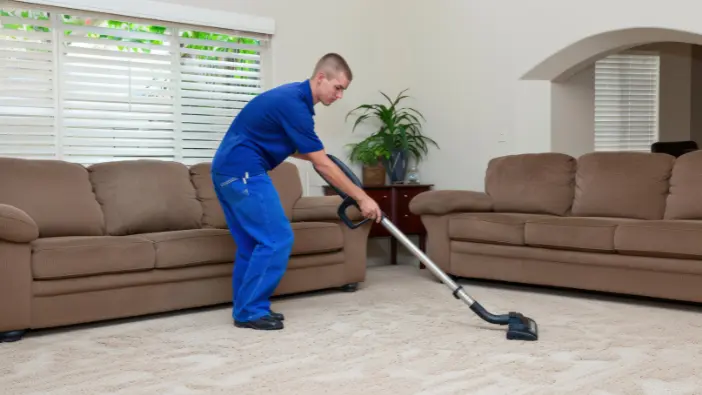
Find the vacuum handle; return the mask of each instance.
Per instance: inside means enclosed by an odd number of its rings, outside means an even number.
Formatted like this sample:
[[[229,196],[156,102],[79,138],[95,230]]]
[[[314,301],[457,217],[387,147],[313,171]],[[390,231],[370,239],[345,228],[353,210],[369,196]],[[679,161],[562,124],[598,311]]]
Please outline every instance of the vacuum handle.
[[[363,188],[363,183],[348,166],[339,159],[333,155],[327,154],[328,158],[337,165],[344,174],[359,188]],[[344,199],[350,199],[352,198],[345,193],[326,179],[326,177],[318,171],[317,172],[325,181],[336,193]]]
[[[370,220],[370,218],[366,218],[358,223],[353,223],[347,215],[345,210],[352,205],[358,207],[356,201],[350,197],[346,197],[342,202],[338,209],[337,213],[343,222],[351,229],[355,229],[361,226]]]
[[[342,191],[330,182],[315,168],[317,172],[338,195],[342,197],[343,201],[339,207],[337,213],[341,219],[349,228],[354,229],[361,226],[370,220],[370,218],[366,218],[358,223],[353,223],[346,214],[346,210],[352,205],[360,210],[357,201]],[[342,161],[333,155],[327,153],[327,155],[355,185],[361,188],[364,187],[362,183],[349,167],[345,165]]]

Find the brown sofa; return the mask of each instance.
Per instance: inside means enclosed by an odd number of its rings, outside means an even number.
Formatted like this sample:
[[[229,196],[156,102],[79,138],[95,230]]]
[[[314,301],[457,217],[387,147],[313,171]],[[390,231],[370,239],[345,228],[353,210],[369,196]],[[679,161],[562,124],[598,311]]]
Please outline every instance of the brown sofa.
[[[176,162],[141,160],[102,163],[87,167],[63,161],[0,158],[0,337],[0,341],[18,340],[26,330],[105,320],[231,302],[231,276],[236,249],[213,189],[208,162],[189,167]],[[365,279],[367,237],[371,225],[352,230],[341,223],[336,212],[341,200],[338,196],[303,197],[297,166],[284,163],[270,173],[293,227],[295,238],[287,273],[274,294],[279,295],[338,287],[350,291]],[[355,220],[361,219],[359,211],[349,210]]]
[[[676,158],[666,154],[651,153],[605,152],[590,153],[577,158],[557,153],[511,155],[490,160],[486,171],[485,192],[454,190],[438,190],[422,193],[414,198],[410,206],[411,211],[420,216],[427,230],[427,256],[452,276],[589,290],[695,302],[702,302],[702,151],[695,151]]]

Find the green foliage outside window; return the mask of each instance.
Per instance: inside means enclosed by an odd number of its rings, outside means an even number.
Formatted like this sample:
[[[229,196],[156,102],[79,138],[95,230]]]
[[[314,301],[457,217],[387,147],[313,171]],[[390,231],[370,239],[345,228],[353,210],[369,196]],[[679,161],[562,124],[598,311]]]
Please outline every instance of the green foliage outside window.
[[[136,43],[156,45],[162,45],[170,39],[173,30],[163,26],[142,24],[113,20],[104,20],[60,14],[61,19],[64,25],[73,26],[89,26],[114,29],[116,35],[120,31],[149,33],[157,35],[163,35],[164,39],[140,39],[123,37],[107,34],[87,33],[85,37],[100,39],[112,40],[124,43]],[[225,56],[181,54],[181,58],[190,58],[202,60],[219,60],[223,57],[236,58],[235,54],[255,55],[259,52],[254,49],[236,49],[223,46],[217,46],[215,42],[231,43],[247,45],[254,47],[260,45],[259,40],[251,38],[191,30],[178,29],[179,36],[184,39],[209,40],[208,45],[192,44],[181,44],[181,48],[206,51],[221,52]],[[9,17],[16,17],[25,19],[26,23],[19,24],[5,23],[0,31],[0,36],[12,36],[7,30],[34,32],[50,32],[50,28],[31,24],[30,20],[46,21],[50,20],[50,14],[46,12],[19,10],[0,9],[0,16]],[[254,65],[259,65],[259,60],[238,58],[236,62],[238,66],[226,66],[227,70],[250,72],[257,72],[258,68],[245,67],[249,64]],[[144,48],[136,48],[126,45],[116,47],[121,51],[126,51],[150,53],[152,49]],[[64,28],[64,35],[69,36],[75,32]],[[164,50],[178,50],[164,45]],[[234,76],[238,79],[248,79],[244,76]]]

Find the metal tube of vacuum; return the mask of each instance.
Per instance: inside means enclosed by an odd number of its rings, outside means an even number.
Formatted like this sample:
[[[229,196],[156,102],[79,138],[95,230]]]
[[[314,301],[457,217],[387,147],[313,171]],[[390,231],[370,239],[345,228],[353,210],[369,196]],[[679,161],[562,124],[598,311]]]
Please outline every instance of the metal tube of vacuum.
[[[459,286],[434,263],[413,243],[386,217],[383,217],[381,222],[389,232],[390,232],[415,256],[431,270],[433,274],[439,278],[451,291],[455,291]],[[457,294],[470,306],[476,302],[462,289]]]

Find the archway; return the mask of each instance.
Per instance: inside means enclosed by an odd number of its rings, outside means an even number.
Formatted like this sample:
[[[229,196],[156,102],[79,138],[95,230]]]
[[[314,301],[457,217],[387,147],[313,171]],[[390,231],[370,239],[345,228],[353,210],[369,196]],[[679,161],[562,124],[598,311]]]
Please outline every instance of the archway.
[[[695,33],[680,30],[661,28],[629,28],[600,33],[583,39],[572,44],[555,53],[535,66],[521,77],[522,80],[545,80],[555,82],[564,82],[587,66],[592,64],[595,60],[617,52],[647,44],[666,42],[675,42],[702,45],[702,35]]]
[[[523,126],[521,132],[522,150],[545,150],[563,152],[577,156],[592,150],[592,142],[588,147],[587,138],[594,139],[594,65],[596,61],[612,54],[644,46],[670,44],[687,46],[702,45],[702,35],[686,31],[665,28],[641,27],[615,30],[605,32],[584,38],[554,53],[534,66],[522,75],[520,79],[530,94],[541,95],[549,104],[546,108],[542,108],[537,116],[529,115],[533,119],[541,119],[540,125],[533,125],[531,130]],[[671,125],[668,129],[680,130],[681,119],[686,119],[687,125],[682,122],[688,137],[691,129],[690,94],[691,79],[684,88],[684,83],[677,82],[678,88],[688,89],[688,103],[676,103],[667,107],[677,111],[687,108],[686,113],[679,113],[666,118],[677,124]],[[535,143],[529,140],[535,134],[534,127],[547,127],[548,137],[541,130],[540,137],[549,140]],[[678,133],[676,138],[684,134]]]

